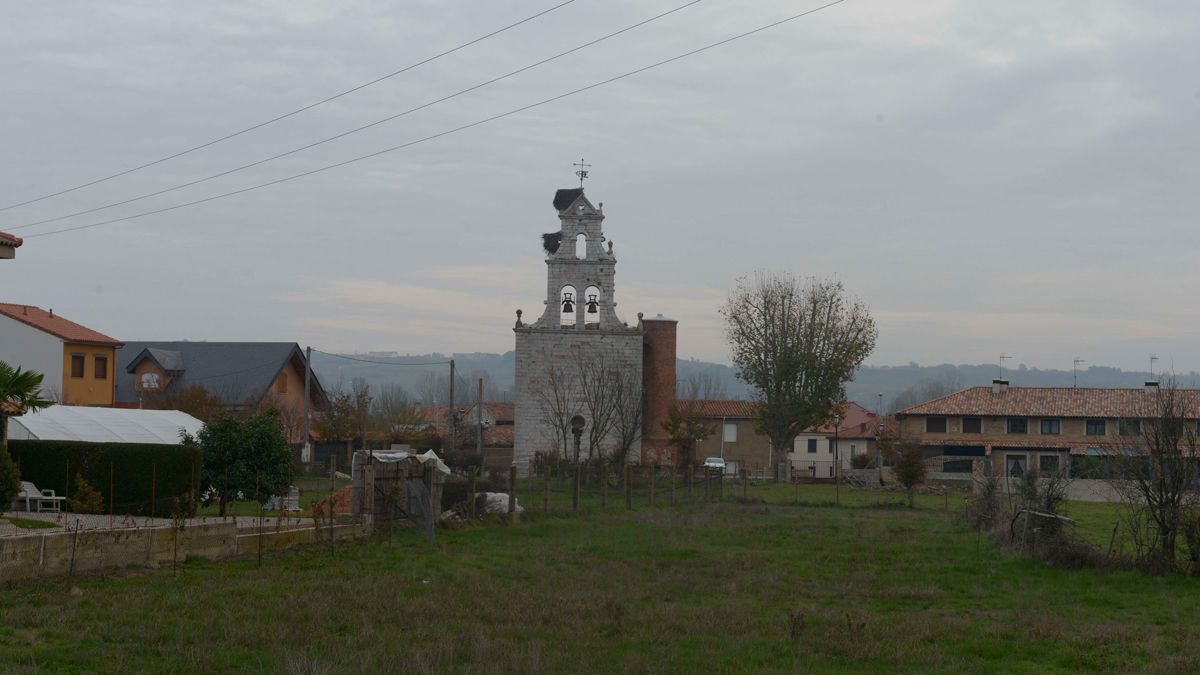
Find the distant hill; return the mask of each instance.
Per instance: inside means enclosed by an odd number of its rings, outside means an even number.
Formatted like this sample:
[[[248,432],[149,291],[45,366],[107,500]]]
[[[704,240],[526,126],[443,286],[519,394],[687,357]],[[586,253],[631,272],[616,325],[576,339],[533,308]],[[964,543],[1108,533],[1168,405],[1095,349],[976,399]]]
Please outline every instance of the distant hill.
[[[503,354],[487,353],[410,355],[390,357],[347,355],[352,358],[375,362],[368,363],[317,353],[313,357],[313,369],[326,387],[347,386],[357,378],[364,378],[373,388],[398,385],[419,398],[431,377],[448,377],[448,365],[414,365],[455,360],[461,386],[469,382],[473,388],[478,378],[485,377],[488,387],[487,398],[499,398],[512,391],[515,377],[515,353],[510,351]],[[848,397],[873,411],[878,405],[878,394],[882,393],[885,408],[890,408],[892,401],[909,389],[932,383],[953,389],[989,384],[999,373],[996,364],[944,364],[928,366],[910,363],[902,366],[864,366],[847,386]],[[677,361],[678,378],[682,380],[698,375],[710,378],[720,384],[731,399],[750,396],[750,389],[737,378],[733,368],[727,365],[690,359]],[[1141,386],[1151,375],[1145,371],[1129,371],[1101,366],[1092,366],[1078,372],[1078,386],[1085,387]],[[1046,370],[1019,365],[1005,368],[1005,377],[1015,386],[1072,386],[1072,372],[1068,370]],[[1176,375],[1180,385],[1187,387],[1200,386],[1200,374],[1190,372]]]

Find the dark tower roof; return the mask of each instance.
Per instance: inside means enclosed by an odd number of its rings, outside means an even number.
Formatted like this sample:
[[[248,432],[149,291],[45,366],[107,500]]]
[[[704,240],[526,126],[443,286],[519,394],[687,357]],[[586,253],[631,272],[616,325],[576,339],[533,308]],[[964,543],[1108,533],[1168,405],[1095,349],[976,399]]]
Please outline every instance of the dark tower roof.
[[[561,189],[557,190],[553,201],[554,206],[557,211],[561,212],[572,204],[579,196],[583,194],[583,188],[573,188],[571,189]]]

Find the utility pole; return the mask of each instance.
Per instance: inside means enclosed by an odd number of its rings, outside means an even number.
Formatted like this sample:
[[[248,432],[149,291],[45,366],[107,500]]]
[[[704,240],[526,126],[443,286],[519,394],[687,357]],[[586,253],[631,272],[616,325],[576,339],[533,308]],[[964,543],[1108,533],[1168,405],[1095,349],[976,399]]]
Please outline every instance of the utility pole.
[[[878,393],[877,414],[877,423],[876,450],[877,455],[878,477],[880,486],[884,485],[883,474],[883,446],[882,448],[885,421],[882,412],[883,392]]]
[[[312,462],[314,458],[310,442],[310,407],[311,377],[312,367],[311,358],[312,350],[311,346],[307,346],[305,354],[306,366],[304,388],[303,419],[303,432],[304,436],[303,440],[305,452],[303,454],[306,462]]]
[[[478,382],[477,409],[477,442],[476,446],[477,456],[482,462],[483,451],[483,426],[482,411],[484,388],[484,382],[483,378],[479,378]]]
[[[455,447],[455,420],[456,416],[454,406],[454,390],[456,374],[455,373],[455,362],[451,358],[450,363],[449,403],[448,408],[448,448],[451,452]]]

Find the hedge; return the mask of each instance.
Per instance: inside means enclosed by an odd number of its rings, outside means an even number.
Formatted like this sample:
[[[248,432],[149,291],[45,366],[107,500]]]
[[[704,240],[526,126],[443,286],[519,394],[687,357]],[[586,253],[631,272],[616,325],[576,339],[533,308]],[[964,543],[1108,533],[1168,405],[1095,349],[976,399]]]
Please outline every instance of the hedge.
[[[22,480],[33,482],[40,489],[53,489],[58,496],[69,496],[74,492],[77,479],[80,475],[103,496],[106,513],[111,503],[113,513],[170,517],[178,498],[190,492],[202,465],[201,449],[176,445],[109,443],[94,443],[73,441],[9,440],[8,448],[13,460],[18,466]],[[195,509],[193,499],[187,509]],[[110,479],[113,493],[110,496]]]

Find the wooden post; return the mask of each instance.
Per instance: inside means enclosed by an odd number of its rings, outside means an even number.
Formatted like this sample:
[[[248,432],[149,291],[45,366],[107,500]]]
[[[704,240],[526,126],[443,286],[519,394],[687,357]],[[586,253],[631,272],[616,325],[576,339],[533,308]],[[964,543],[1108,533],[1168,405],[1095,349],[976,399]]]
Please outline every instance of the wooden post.
[[[543,513],[549,513],[550,486],[550,471],[545,469],[543,477]]]
[[[607,500],[607,463],[603,459],[600,463],[600,484],[601,488],[600,503],[600,507],[602,511],[606,510]]]
[[[648,465],[649,479],[649,504],[654,507],[655,504],[655,491],[656,469],[656,465],[652,463]]]
[[[113,528],[113,517],[115,513],[114,506],[114,466],[112,462],[110,462],[110,489],[109,493],[110,501],[110,528]]]
[[[632,465],[628,463],[624,465],[625,501],[627,510],[632,510]]]
[[[703,468],[704,474],[704,500],[706,504],[711,501],[711,471],[707,466]]]
[[[509,494],[508,511],[510,519],[515,522],[517,518],[515,510],[516,503],[517,475],[517,469],[515,464],[510,466],[509,479]]]
[[[472,466],[470,474],[469,500],[469,514],[472,521],[476,516],[476,480],[477,468]]]
[[[156,464],[152,462],[152,495],[151,502],[150,517],[153,518],[155,514],[156,488]]]
[[[670,467],[670,503],[673,507],[676,503],[675,496],[675,480],[678,467],[672,464]]]
[[[436,545],[436,525],[434,513],[436,510],[440,512],[440,505],[434,506],[434,491],[435,471],[432,465],[427,463],[425,473],[429,498],[429,504],[427,516],[427,525],[429,542],[431,546]],[[333,503],[331,499],[331,515],[333,510]]]
[[[689,503],[693,501],[693,488],[694,470],[689,461],[685,466],[687,485],[687,499]]]
[[[69,466],[69,457],[66,460],[66,481],[64,487],[64,505],[67,497],[69,498],[70,475]]]

